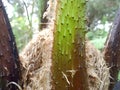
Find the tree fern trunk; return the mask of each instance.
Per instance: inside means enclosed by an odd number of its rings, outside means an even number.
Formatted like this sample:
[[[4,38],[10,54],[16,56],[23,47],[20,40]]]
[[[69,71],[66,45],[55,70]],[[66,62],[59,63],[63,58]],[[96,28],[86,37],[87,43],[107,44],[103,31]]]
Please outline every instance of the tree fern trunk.
[[[27,75],[23,77],[23,78],[25,82],[24,86],[25,90],[76,90],[88,90],[88,79],[86,66],[85,59],[85,4],[85,0],[49,0],[49,6],[44,14],[48,20],[48,24],[46,28],[45,28],[40,32],[36,36],[36,38],[33,38],[23,51],[21,54],[21,59],[22,63],[25,68],[25,72],[28,72],[22,74]],[[28,81],[30,81],[29,83],[25,83]]]
[[[54,35],[53,54],[53,63],[52,70],[54,89],[57,90],[88,90],[87,73],[86,69],[85,56],[85,17],[85,0],[58,0],[58,3],[56,13],[56,23]]]

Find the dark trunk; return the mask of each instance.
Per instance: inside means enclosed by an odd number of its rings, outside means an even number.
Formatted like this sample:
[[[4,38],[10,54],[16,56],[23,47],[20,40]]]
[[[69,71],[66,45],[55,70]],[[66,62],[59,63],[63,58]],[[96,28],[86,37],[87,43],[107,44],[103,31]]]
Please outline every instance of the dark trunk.
[[[104,56],[107,63],[110,68],[111,66],[110,70],[110,74],[112,78],[110,80],[111,83],[109,87],[109,90],[112,90],[115,83],[116,81],[117,83],[118,74],[120,67],[120,10],[119,10],[116,16],[112,27],[107,40],[105,50],[105,56]]]
[[[40,15],[41,13],[40,17],[41,15],[40,20],[40,25],[39,26],[40,30],[43,30],[41,29],[46,28],[48,21],[48,20],[45,16],[43,19],[43,15],[46,10],[48,6],[47,2],[49,1],[47,0],[43,0],[41,1],[43,5],[41,5],[40,9],[41,7],[41,9],[40,13],[41,11]]]
[[[18,82],[20,78],[20,69],[18,57],[18,53],[17,50],[16,45],[12,31],[9,21],[9,20],[3,5],[2,0],[0,0],[0,90],[17,90],[17,87],[14,85],[9,85],[9,82],[13,82],[18,83]]]

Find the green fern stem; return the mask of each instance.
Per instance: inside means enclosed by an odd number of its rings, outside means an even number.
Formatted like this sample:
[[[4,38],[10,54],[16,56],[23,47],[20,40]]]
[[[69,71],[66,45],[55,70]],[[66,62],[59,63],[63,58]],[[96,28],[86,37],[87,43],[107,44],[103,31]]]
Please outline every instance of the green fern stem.
[[[56,29],[54,35],[53,54],[53,64],[52,68],[53,80],[54,87],[52,87],[56,90],[87,90],[87,86],[84,85],[88,85],[87,82],[87,77],[85,61],[85,43],[84,45],[85,37],[85,9],[86,1],[84,0],[58,0],[57,12],[56,25]]]

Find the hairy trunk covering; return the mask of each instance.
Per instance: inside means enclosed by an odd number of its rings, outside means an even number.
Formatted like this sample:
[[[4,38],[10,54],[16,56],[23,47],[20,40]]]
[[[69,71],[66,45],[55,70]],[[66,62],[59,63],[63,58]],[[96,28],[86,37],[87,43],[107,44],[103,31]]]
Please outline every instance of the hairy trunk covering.
[[[103,56],[100,51],[96,49],[93,45],[94,44],[89,43],[91,42],[87,40],[85,44],[86,58],[87,69],[87,73],[89,77],[88,79],[89,85],[89,90],[110,90],[108,89],[109,83],[109,77],[110,77],[109,73],[109,69],[106,64],[105,59],[104,61]]]

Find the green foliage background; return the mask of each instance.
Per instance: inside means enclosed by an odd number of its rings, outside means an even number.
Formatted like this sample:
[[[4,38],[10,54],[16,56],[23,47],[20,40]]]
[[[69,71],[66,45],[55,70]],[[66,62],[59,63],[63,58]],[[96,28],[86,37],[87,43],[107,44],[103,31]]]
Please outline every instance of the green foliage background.
[[[45,3],[48,1],[46,0],[6,0],[13,8],[14,10],[13,15],[14,16],[10,17],[11,23],[16,39],[17,44],[19,51],[27,44],[32,37],[36,30],[40,30],[39,28],[41,24],[42,15],[44,11],[47,6],[45,6]],[[87,12],[86,14],[89,20],[88,20],[89,22],[88,23],[89,31],[86,36],[87,36],[90,41],[91,39],[91,41],[98,49],[102,50],[104,46],[104,43],[106,39],[108,32],[107,33],[105,29],[95,29],[97,25],[102,24],[103,26],[107,23],[105,22],[111,23],[113,20],[116,12],[120,5],[120,0],[104,0],[104,2],[101,2],[101,0],[89,0],[87,4]],[[8,11],[8,17],[9,15],[10,11],[9,13]],[[7,8],[7,5],[6,6]],[[9,10],[9,7],[8,8]],[[35,17],[37,18],[34,18]],[[98,23],[99,22],[101,23]]]
[[[104,26],[108,23],[112,23],[114,19],[115,15],[117,11],[120,6],[120,0],[105,0],[101,2],[101,0],[89,0],[87,6],[87,12],[88,22],[89,20],[88,24],[89,30],[86,36],[88,37],[88,38],[95,46],[97,48],[100,50],[102,50],[104,48],[104,44],[106,40],[107,36],[109,32],[109,31],[104,30],[107,28],[95,28],[99,25],[103,25]],[[108,27],[109,29],[111,28],[109,27]]]
[[[90,41],[91,39],[91,41],[95,46],[97,48],[100,50],[102,50],[104,48],[104,44],[106,40],[108,32],[107,32],[104,30],[97,30],[95,31],[90,31],[88,34],[87,32],[87,37],[88,37]]]

